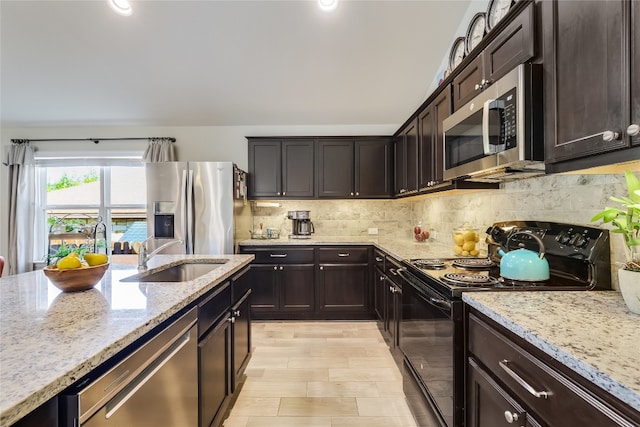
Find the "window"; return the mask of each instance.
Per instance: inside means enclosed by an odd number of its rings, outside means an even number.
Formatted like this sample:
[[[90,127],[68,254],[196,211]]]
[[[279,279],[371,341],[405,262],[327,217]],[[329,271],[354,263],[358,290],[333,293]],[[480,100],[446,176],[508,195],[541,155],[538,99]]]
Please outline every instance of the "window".
[[[139,154],[113,157],[87,158],[52,156],[37,154],[36,165],[37,182],[36,187],[36,229],[34,247],[34,258],[37,263],[47,263],[48,259],[62,248],[61,255],[68,249],[82,248],[122,258],[118,262],[136,263],[135,258],[120,255],[136,254],[140,243],[147,238],[146,217],[146,196],[145,169]],[[85,235],[91,235],[100,218],[104,226],[104,233],[99,233],[100,238],[95,241],[86,239]]]

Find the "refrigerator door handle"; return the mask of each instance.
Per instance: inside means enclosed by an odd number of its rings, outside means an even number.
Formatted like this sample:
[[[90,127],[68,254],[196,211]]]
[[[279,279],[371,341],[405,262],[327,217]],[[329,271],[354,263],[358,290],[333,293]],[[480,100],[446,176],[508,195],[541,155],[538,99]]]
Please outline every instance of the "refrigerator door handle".
[[[194,175],[193,170],[189,169],[188,173],[186,193],[186,208],[187,228],[185,236],[186,236],[186,254],[194,254],[194,220],[195,222],[194,213],[194,202],[193,198],[194,186],[194,181],[193,183]]]

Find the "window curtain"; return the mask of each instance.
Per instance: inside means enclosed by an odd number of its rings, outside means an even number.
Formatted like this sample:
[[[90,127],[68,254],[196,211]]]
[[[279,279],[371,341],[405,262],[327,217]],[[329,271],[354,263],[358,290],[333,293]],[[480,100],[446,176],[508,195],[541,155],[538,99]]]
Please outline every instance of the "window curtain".
[[[6,266],[8,275],[33,271],[33,254],[35,203],[34,197],[35,191],[34,151],[27,141],[23,143],[15,143],[8,149],[3,164],[9,167],[9,202],[8,225],[8,244],[9,252],[6,261]]]
[[[143,156],[143,160],[146,162],[163,162],[174,161],[176,160],[174,143],[170,139],[162,138],[151,138]]]

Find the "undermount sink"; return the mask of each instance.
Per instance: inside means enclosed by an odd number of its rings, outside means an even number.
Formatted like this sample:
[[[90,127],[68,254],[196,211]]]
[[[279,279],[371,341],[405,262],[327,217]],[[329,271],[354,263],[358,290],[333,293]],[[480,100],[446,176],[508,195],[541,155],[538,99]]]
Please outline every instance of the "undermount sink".
[[[121,279],[121,282],[184,282],[196,279],[210,272],[226,263],[228,260],[215,260],[210,262],[186,262],[158,271],[149,274],[145,272],[140,273]]]

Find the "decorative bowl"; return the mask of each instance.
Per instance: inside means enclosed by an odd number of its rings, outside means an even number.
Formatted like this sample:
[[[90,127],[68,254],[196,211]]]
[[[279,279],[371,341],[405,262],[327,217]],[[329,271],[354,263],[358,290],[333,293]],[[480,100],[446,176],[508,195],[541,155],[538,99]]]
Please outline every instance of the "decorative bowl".
[[[64,292],[72,292],[85,290],[93,288],[102,278],[105,272],[109,267],[109,263],[101,265],[71,269],[59,269],[55,266],[47,266],[42,270],[52,284]]]

